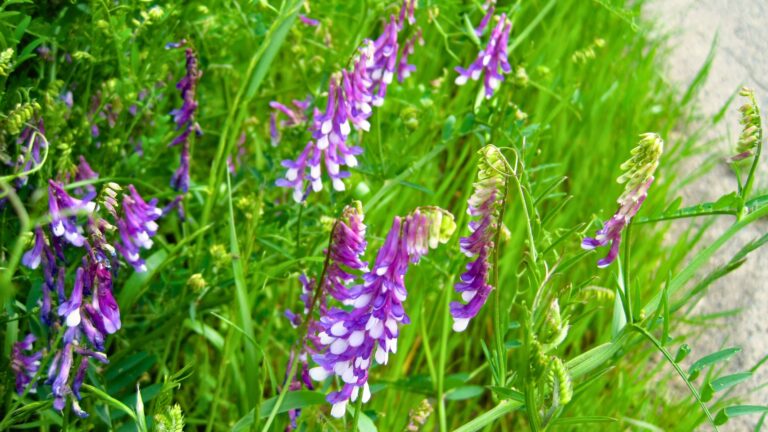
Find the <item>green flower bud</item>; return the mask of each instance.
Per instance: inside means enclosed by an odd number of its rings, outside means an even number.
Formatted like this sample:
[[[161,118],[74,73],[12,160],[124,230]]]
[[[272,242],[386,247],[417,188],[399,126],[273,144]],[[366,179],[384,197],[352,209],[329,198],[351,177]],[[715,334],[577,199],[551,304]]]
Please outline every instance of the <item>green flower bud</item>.
[[[618,200],[620,204],[625,203],[629,199],[636,201],[636,195],[643,185],[648,183],[658,166],[660,158],[663,152],[663,141],[660,136],[654,133],[645,133],[640,135],[641,139],[637,146],[631,152],[631,157],[621,165],[621,169],[625,172],[617,178],[617,183],[625,183],[625,190]]]

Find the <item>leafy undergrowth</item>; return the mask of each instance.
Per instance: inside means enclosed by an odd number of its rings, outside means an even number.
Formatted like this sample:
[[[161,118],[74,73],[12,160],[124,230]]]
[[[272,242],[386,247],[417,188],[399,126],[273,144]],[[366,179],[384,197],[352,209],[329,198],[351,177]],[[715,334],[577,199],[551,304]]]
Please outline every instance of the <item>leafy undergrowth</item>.
[[[643,2],[573,1],[499,1],[483,34],[474,33],[485,12],[482,2],[417,2],[412,24],[396,2],[256,1],[171,2],[156,6],[146,2],[5,2],[0,9],[0,76],[3,115],[0,226],[1,299],[0,428],[65,428],[133,430],[282,430],[295,419],[298,430],[691,430],[706,423],[721,425],[734,415],[762,415],[766,407],[739,404],[731,395],[735,385],[754,386],[750,376],[760,365],[736,375],[722,375],[722,367],[739,349],[687,354],[686,338],[695,337],[691,308],[713,280],[735,269],[768,238],[761,238],[702,280],[701,269],[738,230],[768,213],[767,200],[752,183],[763,139],[759,112],[748,111],[734,166],[744,180],[719,201],[681,209],[675,189],[687,179],[679,163],[700,149],[700,131],[689,131],[693,97],[709,67],[682,96],[662,77],[663,44],[638,17]],[[316,365],[325,343],[306,341],[329,293],[309,290],[303,315],[301,274],[324,281],[335,264],[344,264],[354,286],[365,271],[325,254],[354,212],[364,213],[367,241],[362,257],[373,270],[367,278],[387,277],[388,255],[376,256],[396,215],[406,227],[425,223],[437,249],[404,255],[414,261],[406,277],[405,318],[385,338],[397,338],[397,351],[365,374],[372,398],[331,409],[325,395],[344,387],[341,378],[285,380]],[[350,177],[328,178],[341,161],[321,162],[321,191],[311,191],[311,181],[292,188],[305,172],[292,165],[310,139],[319,153],[323,124],[312,126],[313,108],[324,111],[330,89],[367,54],[365,39],[379,36],[387,23],[397,26],[400,51],[412,40],[411,76],[394,76],[382,105],[353,127],[346,144],[365,151],[334,149],[346,158]],[[487,256],[489,299],[463,332],[452,331],[451,303],[461,298],[453,289],[468,262],[458,239],[469,235],[467,207],[481,164],[496,180],[498,220]],[[641,133],[654,132],[665,141],[644,181],[648,197],[631,225],[624,227],[618,258],[601,270],[595,264],[608,250],[585,251],[580,244],[608,221],[625,186],[614,180],[625,170],[646,171],[649,160],[623,166]],[[489,99],[481,79],[456,86],[456,67],[472,63],[505,18],[509,22],[508,59],[511,69]],[[125,251],[136,232],[126,228],[128,208],[138,208],[129,185],[146,201],[157,227],[151,246]],[[104,346],[97,346],[84,327],[87,319],[112,321],[101,283],[107,279],[120,313],[115,330],[97,322]],[[712,245],[699,245],[706,224],[691,224],[691,217],[733,219],[735,224]],[[74,206],[61,217],[48,204],[63,193],[93,201],[97,210]],[[35,267],[24,254],[37,241],[52,253]],[[76,226],[58,234],[57,217],[82,227],[86,245],[78,244]],[[71,306],[77,278],[82,278],[84,303]],[[270,106],[271,100],[286,104],[296,119]],[[133,217],[146,230],[147,214]],[[98,175],[87,175],[80,155]],[[64,367],[67,350],[77,361]],[[18,346],[29,333],[37,339]],[[397,277],[383,285],[395,289]]]

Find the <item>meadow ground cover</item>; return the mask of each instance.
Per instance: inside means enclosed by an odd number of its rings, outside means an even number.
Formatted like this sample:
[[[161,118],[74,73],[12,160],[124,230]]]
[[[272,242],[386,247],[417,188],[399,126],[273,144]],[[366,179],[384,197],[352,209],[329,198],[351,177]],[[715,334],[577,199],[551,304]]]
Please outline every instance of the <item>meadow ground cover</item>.
[[[739,347],[692,353],[685,341],[707,330],[717,316],[698,316],[692,310],[714,280],[737,269],[768,237],[758,238],[709,274],[701,270],[737,232],[768,213],[755,173],[762,168],[763,117],[749,88],[724,103],[723,112],[741,104],[740,134],[728,160],[713,154],[711,163],[730,164],[738,175],[732,192],[715,201],[680,209],[679,187],[707,170],[679,172],[680,161],[703,149],[689,120],[697,113],[691,102],[706,76],[707,64],[691,87],[679,93],[659,73],[663,43],[639,17],[643,2],[583,1],[454,2],[442,1],[125,2],[87,1],[37,3],[11,0],[0,6],[0,68],[2,125],[0,189],[0,334],[4,359],[0,364],[0,429],[225,430],[687,430],[722,427],[734,416],[752,416],[759,430],[768,407],[749,402],[752,375],[764,361],[737,372],[727,366]],[[728,218],[732,226],[710,245],[700,242],[713,218]]]

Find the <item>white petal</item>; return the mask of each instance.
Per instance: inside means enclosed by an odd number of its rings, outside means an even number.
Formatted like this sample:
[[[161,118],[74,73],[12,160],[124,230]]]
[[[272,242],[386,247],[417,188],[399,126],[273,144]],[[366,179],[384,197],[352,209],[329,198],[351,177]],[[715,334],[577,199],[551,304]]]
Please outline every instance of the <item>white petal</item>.
[[[467,302],[471,301],[475,296],[477,292],[478,291],[465,291],[461,293],[461,296],[464,301]]]
[[[296,179],[297,177],[298,172],[297,169],[293,168],[289,168],[287,171],[285,176],[288,181],[292,181]]]
[[[363,385],[362,403],[366,403],[370,400],[371,394],[369,386],[367,382]]]
[[[463,332],[467,327],[470,320],[467,318],[454,318],[454,323],[452,327],[454,331],[459,332]]]
[[[349,401],[346,400],[333,404],[331,411],[331,415],[336,418],[342,418],[346,411],[346,407],[348,402]]]
[[[346,339],[338,338],[340,339],[336,339],[331,345],[330,348],[330,352],[337,355],[342,353],[346,350],[349,345]]]
[[[318,367],[311,368],[309,371],[310,377],[315,381],[323,381],[329,376],[329,372],[327,371],[322,367],[318,366]]]
[[[345,185],[341,179],[339,178],[333,178],[332,181],[333,186],[334,190],[339,191],[344,191],[345,189]]]
[[[373,295],[369,294],[364,294],[359,297],[355,299],[353,304],[355,308],[360,308],[368,305]]]
[[[332,121],[328,120],[325,120],[321,125],[321,133],[326,134],[328,134],[332,129],[332,125],[333,127]]]
[[[382,346],[378,345],[377,346],[377,347],[375,355],[375,359],[377,363],[383,365],[387,363],[388,359],[388,354],[386,350],[380,347]]]
[[[65,230],[62,221],[58,221],[52,225],[52,230],[54,234],[56,237],[60,237],[63,235]]]
[[[310,175],[313,179],[317,179],[320,178],[321,172],[321,168],[319,163],[316,165],[311,165],[310,168]]]
[[[329,335],[325,332],[321,332],[318,336],[320,338],[320,342],[324,345],[328,345],[332,343],[336,338],[333,337]]]
[[[68,327],[74,327],[80,324],[81,320],[81,317],[79,308],[67,315],[66,319],[66,323]]]
[[[361,345],[364,340],[365,331],[355,331],[350,335],[348,339],[349,345],[353,347],[357,347]]]
[[[468,76],[459,74],[461,75],[457,76],[454,82],[455,82],[455,84],[460,86],[466,84],[468,80]]]
[[[382,324],[378,319],[377,322],[373,325],[369,331],[370,336],[375,339],[379,338],[383,333],[384,326]]]
[[[348,121],[346,121],[340,125],[340,131],[342,135],[347,136],[351,131],[351,129]]]
[[[311,184],[312,184],[312,188],[314,192],[318,192],[322,190],[323,186],[322,184],[322,180],[320,178],[316,178],[318,179],[313,180]]]
[[[386,327],[389,329],[390,333],[394,335],[397,334],[397,321],[394,319],[390,318],[386,320]]]
[[[319,150],[323,150],[327,148],[329,143],[327,135],[322,135],[317,141],[317,147]]]
[[[333,325],[330,330],[330,333],[335,336],[343,336],[347,334],[347,331],[345,326],[344,325],[344,321],[339,321]]]

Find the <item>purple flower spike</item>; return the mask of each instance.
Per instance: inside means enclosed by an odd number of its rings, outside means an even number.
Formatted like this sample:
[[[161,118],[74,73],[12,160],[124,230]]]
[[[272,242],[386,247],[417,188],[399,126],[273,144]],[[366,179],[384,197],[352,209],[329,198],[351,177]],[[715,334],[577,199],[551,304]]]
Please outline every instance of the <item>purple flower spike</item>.
[[[300,13],[299,17],[300,21],[304,24],[310,27],[315,27],[319,25],[320,23],[318,20],[310,18]]]
[[[59,354],[58,353],[51,367],[58,370],[51,384],[54,397],[54,408],[60,411],[64,408],[66,396],[72,392],[68,384],[69,377],[73,361],[73,347],[71,343],[67,343]]]
[[[105,268],[98,266],[95,272],[95,281],[94,281],[92,301],[91,305],[93,309],[97,328],[107,334],[112,334],[121,328],[120,311],[112,293],[112,274]]]
[[[423,46],[424,42],[420,28],[415,35],[405,43],[403,48],[402,53],[397,65],[397,74],[398,82],[402,83],[406,78],[410,77],[411,73],[416,70],[416,66],[408,63],[409,56],[413,54],[415,50],[415,44],[418,43]]]
[[[181,134],[174,139],[168,147],[172,147],[181,144],[182,147],[180,165],[172,177],[171,185],[174,189],[184,192],[188,191],[190,180],[189,174],[190,162],[190,137],[193,132],[197,135],[202,135],[202,130],[195,120],[195,115],[198,105],[196,98],[197,85],[203,73],[199,69],[198,61],[195,51],[191,48],[186,48],[185,52],[186,60],[186,73],[177,84],[176,88],[180,90],[183,103],[181,107],[171,111],[177,130],[182,130]],[[183,40],[177,44],[168,44],[165,48],[179,48],[187,42]]]
[[[370,128],[369,119],[372,114],[372,106],[382,106],[388,88],[397,72],[399,79],[404,79],[414,68],[407,63],[407,58],[413,51],[413,46],[418,39],[414,38],[403,55],[403,59],[398,63],[398,36],[405,20],[412,23],[415,0],[405,0],[399,18],[391,16],[382,33],[375,41],[366,40],[351,70],[344,70],[332,75],[329,83],[328,98],[324,112],[315,108],[310,129],[313,138],[296,160],[285,160],[282,164],[287,170],[285,177],[276,182],[277,186],[294,188],[293,198],[299,203],[305,200],[310,190],[317,192],[323,189],[321,174],[323,164],[335,190],[342,191],[346,189],[343,179],[350,176],[349,171],[342,171],[342,166],[355,167],[358,163],[357,156],[363,152],[362,148],[346,144],[353,128],[359,132],[367,132]],[[270,134],[274,146],[280,141],[279,126],[275,117],[271,118]],[[292,118],[296,112],[274,102],[270,106]]]
[[[51,229],[55,237],[64,237],[68,242],[74,246],[79,247],[83,246],[85,238],[82,234],[82,228],[76,224],[76,213],[83,212],[93,213],[96,204],[92,202],[93,194],[90,194],[81,200],[72,197],[64,190],[62,185],[53,180],[49,180],[49,209],[51,217]]]
[[[41,351],[25,354],[24,351],[32,351],[34,343],[36,339],[34,335],[28,334],[23,340],[16,343],[13,346],[11,357],[11,368],[14,372],[16,376],[16,392],[21,395],[30,384],[32,384],[30,392],[34,393],[36,389],[35,383],[32,381],[39,369],[41,363],[42,353]]]
[[[470,80],[477,80],[483,77],[486,98],[490,99],[504,80],[504,74],[511,73],[511,68],[508,62],[508,41],[511,30],[511,23],[506,19],[506,14],[502,14],[498,23],[491,34],[486,48],[480,51],[475,61],[466,69],[457,66],[455,69],[460,75],[455,79],[455,83],[460,86],[465,84]]]
[[[479,152],[481,158],[478,165],[478,176],[472,196],[468,200],[468,214],[475,219],[469,222],[470,236],[460,238],[461,252],[475,259],[466,265],[466,271],[461,276],[461,280],[455,286],[455,290],[460,293],[464,303],[454,301],[450,305],[450,310],[454,321],[453,330],[459,332],[464,331],[472,318],[478,314],[494,287],[488,283],[490,264],[488,259],[495,247],[494,241],[499,229],[502,197],[504,193],[505,181],[503,174],[506,170],[506,166],[496,146],[488,145]]]
[[[620,203],[619,208],[615,214],[605,223],[602,229],[598,230],[594,238],[587,237],[583,239],[581,244],[583,249],[590,250],[610,244],[609,253],[597,262],[599,268],[603,268],[609,265],[618,257],[621,240],[622,231],[636,214],[647,197],[647,192],[655,178],[650,177],[646,182],[638,186],[632,193],[638,198]]]
[[[151,239],[156,233],[158,228],[156,221],[163,213],[161,209],[157,207],[157,199],[153,199],[148,203],[140,196],[133,185],[128,185],[129,194],[123,194],[123,205],[124,215],[117,223],[121,240],[114,246],[121,253],[128,263],[132,265],[137,272],[146,272],[145,262],[140,255],[140,248],[149,249],[153,243]]]
[[[415,18],[414,14],[417,0],[403,0],[402,4],[398,18],[398,24],[402,27],[403,23],[407,20],[410,25],[415,24]]]
[[[610,248],[608,254],[597,262],[598,268],[605,268],[618,258],[622,232],[637,213],[647,197],[647,193],[654,180],[653,174],[658,166],[663,150],[663,142],[657,134],[651,133],[641,134],[641,142],[631,151],[632,157],[620,166],[625,172],[616,180],[620,183],[625,183],[625,190],[617,201],[619,207],[614,215],[597,232],[594,238],[587,237],[583,239],[581,245],[583,249],[590,250],[610,244]]]
[[[433,245],[446,242],[455,227],[452,216],[443,210],[435,208],[418,209],[405,219],[396,217],[383,245],[378,253],[372,270],[367,271],[362,277],[363,284],[346,287],[355,277],[345,277],[332,295],[337,300],[353,309],[332,308],[320,317],[319,351],[311,357],[319,365],[308,372],[314,380],[321,381],[333,374],[344,383],[341,389],[328,395],[327,401],[333,405],[330,415],[342,418],[349,402],[361,397],[363,402],[367,402],[371,395],[368,383],[368,372],[373,361],[379,364],[386,364],[390,353],[396,353],[400,325],[410,323],[403,304],[408,294],[403,280],[410,262],[416,262]],[[344,238],[353,240],[343,257],[350,265],[362,271],[364,263],[358,259],[348,260],[359,255],[366,245],[355,236],[343,231],[339,234]]]
[[[475,29],[475,33],[479,38],[484,33],[487,26],[489,22],[495,11],[495,2],[490,2],[486,7],[487,12],[486,13],[479,24]]]
[[[68,300],[62,303],[61,304],[58,309],[58,314],[65,319],[65,322],[68,327],[75,327],[79,325],[81,320],[80,308],[83,300],[83,289],[84,287],[86,274],[82,267],[78,267],[76,273],[74,287]]]
[[[22,264],[31,269],[36,269],[40,264],[42,257],[43,250],[45,246],[45,237],[43,232],[40,227],[35,227],[35,238],[33,248],[25,253],[22,258]]]

